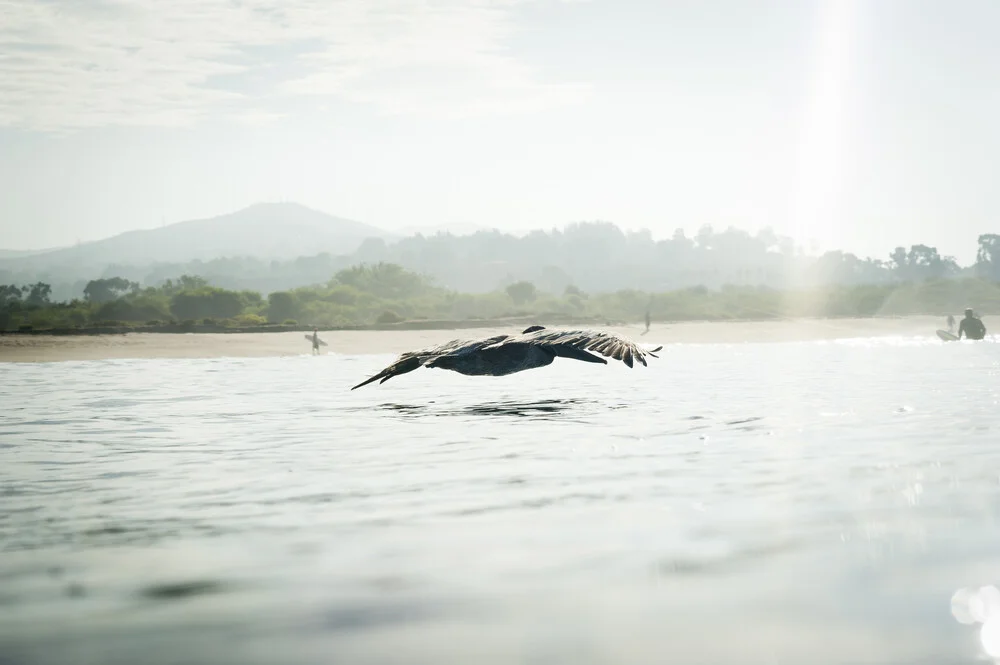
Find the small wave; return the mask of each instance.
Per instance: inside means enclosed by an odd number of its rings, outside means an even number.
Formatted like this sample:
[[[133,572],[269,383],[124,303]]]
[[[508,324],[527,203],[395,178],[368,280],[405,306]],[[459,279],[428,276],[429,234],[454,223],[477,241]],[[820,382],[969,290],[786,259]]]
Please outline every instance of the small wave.
[[[139,595],[154,600],[179,600],[197,596],[220,593],[228,590],[232,585],[213,580],[196,580],[192,581],[151,585],[140,590]]]
[[[767,560],[794,552],[806,546],[805,539],[783,539],[769,543],[729,549],[714,555],[703,553],[696,556],[680,556],[663,558],[655,564],[655,571],[658,576],[694,576],[698,575],[711,576],[733,571],[738,568],[749,565],[759,560]]]

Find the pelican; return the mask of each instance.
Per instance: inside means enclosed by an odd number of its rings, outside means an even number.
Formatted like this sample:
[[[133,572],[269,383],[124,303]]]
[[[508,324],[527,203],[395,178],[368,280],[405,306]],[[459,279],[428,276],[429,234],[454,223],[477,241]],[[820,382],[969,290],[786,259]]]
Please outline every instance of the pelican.
[[[607,364],[607,360],[590,352],[594,351],[604,356],[622,361],[629,367],[633,367],[633,358],[646,367],[646,356],[659,357],[654,354],[662,348],[643,349],[630,339],[610,332],[582,330],[550,330],[538,324],[527,328],[518,335],[500,335],[474,340],[455,340],[433,347],[404,353],[393,363],[377,374],[354,386],[353,390],[378,380],[381,384],[393,377],[413,371],[422,366],[446,369],[469,375],[502,376],[551,364],[557,356],[593,363]]]

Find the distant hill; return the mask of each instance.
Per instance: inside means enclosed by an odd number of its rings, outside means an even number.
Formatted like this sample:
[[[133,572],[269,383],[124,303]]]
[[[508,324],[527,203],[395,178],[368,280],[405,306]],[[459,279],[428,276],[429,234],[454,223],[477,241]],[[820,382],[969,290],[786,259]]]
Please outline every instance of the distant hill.
[[[16,250],[0,249],[0,259],[18,258],[35,255],[52,251],[55,249],[31,250]]]
[[[210,218],[180,222],[154,229],[131,231],[106,239],[46,252],[6,256],[0,253],[0,268],[15,271],[92,267],[102,269],[110,264],[142,265],[245,256],[271,260],[310,256],[325,252],[336,255],[353,253],[367,237],[391,238],[391,234],[370,225],[335,217],[294,203],[259,203],[230,214]]]

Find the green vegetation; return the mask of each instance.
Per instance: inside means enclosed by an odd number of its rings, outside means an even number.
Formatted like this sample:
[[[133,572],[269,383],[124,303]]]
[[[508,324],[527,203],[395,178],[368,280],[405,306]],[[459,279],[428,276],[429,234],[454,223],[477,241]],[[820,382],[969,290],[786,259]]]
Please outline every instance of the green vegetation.
[[[935,278],[887,283],[819,287],[806,290],[778,290],[767,287],[728,285],[712,290],[702,286],[653,293],[628,289],[590,295],[571,283],[559,293],[546,292],[529,281],[513,282],[503,289],[478,295],[436,287],[429,278],[406,270],[395,264],[358,265],[338,272],[326,284],[274,292],[265,297],[254,291],[236,291],[213,286],[200,277],[186,275],[146,289],[120,278],[94,280],[84,287],[85,299],[51,303],[48,284],[38,283],[27,286],[0,285],[0,330],[130,327],[155,329],[166,325],[181,329],[258,328],[269,326],[340,327],[397,324],[408,321],[442,320],[459,321],[530,317],[549,322],[641,320],[647,310],[654,321],[767,319],[791,317],[861,317],[959,313],[967,305],[983,314],[1000,313],[1000,284],[989,277]]]

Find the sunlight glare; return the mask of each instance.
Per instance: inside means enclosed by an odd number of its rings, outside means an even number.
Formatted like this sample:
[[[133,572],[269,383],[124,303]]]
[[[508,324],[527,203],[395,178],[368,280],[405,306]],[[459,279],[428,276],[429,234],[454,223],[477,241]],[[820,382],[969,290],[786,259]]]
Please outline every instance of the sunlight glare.
[[[982,645],[986,653],[993,658],[1000,658],[1000,615],[994,615],[983,624],[980,635]]]
[[[797,180],[793,197],[792,222],[799,242],[806,243],[814,239],[829,245],[841,167],[840,160],[844,147],[844,110],[858,27],[860,3],[856,0],[824,0],[819,10],[814,68],[809,78],[811,84],[803,117],[799,146]]]
[[[972,589],[968,588],[962,588],[954,593],[951,600],[951,611],[954,618],[960,623],[967,625],[971,625],[977,622],[970,612],[970,605],[972,598],[976,592]]]
[[[975,621],[985,623],[992,619],[1000,617],[1000,591],[993,585],[981,587],[975,595],[970,599],[969,606],[969,612]]]

